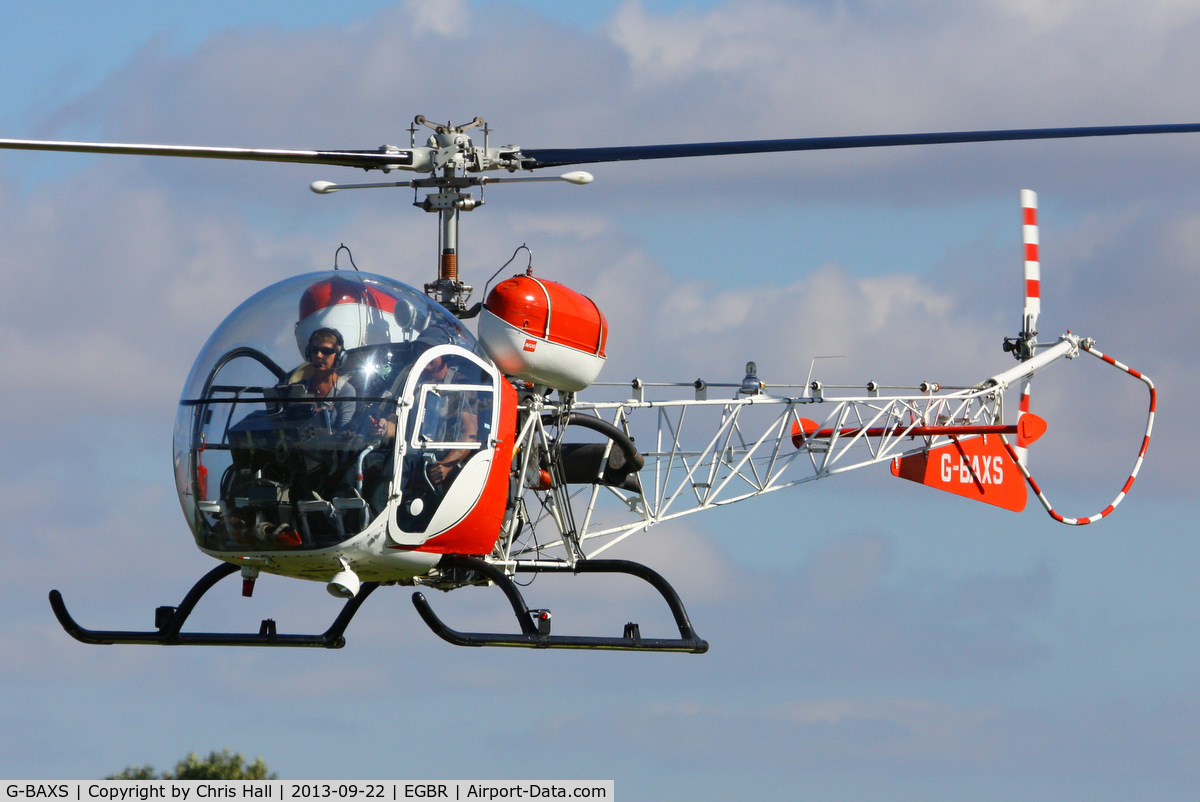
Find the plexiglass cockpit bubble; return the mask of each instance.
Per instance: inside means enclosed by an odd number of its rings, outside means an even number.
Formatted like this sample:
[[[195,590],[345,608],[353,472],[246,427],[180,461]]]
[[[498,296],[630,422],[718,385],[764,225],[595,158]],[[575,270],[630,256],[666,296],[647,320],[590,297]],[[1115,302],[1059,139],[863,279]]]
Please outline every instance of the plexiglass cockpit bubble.
[[[310,550],[334,547],[363,531],[384,510],[397,477],[390,468],[399,402],[406,386],[411,397],[416,382],[407,379],[430,347],[449,345],[466,350],[461,359],[479,371],[482,383],[489,363],[472,334],[439,305],[409,286],[378,275],[332,271],[295,277],[266,288],[240,305],[210,337],[189,374],[177,414],[174,442],[176,484],[183,510],[199,546],[214,552]]]

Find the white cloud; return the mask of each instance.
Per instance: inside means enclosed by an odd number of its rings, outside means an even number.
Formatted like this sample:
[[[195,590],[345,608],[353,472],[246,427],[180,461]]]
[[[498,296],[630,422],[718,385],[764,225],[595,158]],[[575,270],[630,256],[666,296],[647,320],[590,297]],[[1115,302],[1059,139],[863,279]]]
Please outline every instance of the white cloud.
[[[1066,752],[1065,776],[1079,778],[1126,753],[1162,767],[1168,782],[1195,778],[1185,758],[1197,706],[1178,686],[1195,680],[1177,653],[1135,671],[1122,655],[1185,642],[1196,609],[1184,587],[1170,605],[1138,614],[1145,642],[1105,625],[1078,587],[1154,587],[1154,558],[1180,565],[1192,556],[1143,549],[1149,567],[1092,571],[1167,493],[1189,493],[1195,422],[1186,403],[1196,385],[1193,310],[1200,245],[1194,137],[1121,142],[989,146],[603,166],[590,189],[497,187],[464,223],[464,252],[477,287],[526,239],[538,273],[589,292],[613,324],[606,378],[732,379],[753,358],[767,381],[804,378],[813,354],[847,354],[817,368],[832,381],[975,381],[1006,365],[998,340],[1016,321],[1015,189],[1031,184],[1043,194],[1047,325],[1098,336],[1101,347],[1162,381],[1161,415],[1145,478],[1119,512],[1130,524],[1036,544],[1041,519],[1016,518],[997,543],[977,531],[985,515],[931,503],[931,517],[913,523],[876,494],[829,512],[818,488],[785,509],[749,505],[730,527],[737,559],[690,526],[637,536],[621,553],[653,564],[679,587],[711,654],[679,659],[458,652],[420,629],[402,591],[373,598],[340,654],[316,657],[85,651],[22,612],[3,633],[6,677],[93,688],[128,706],[126,746],[178,728],[174,712],[200,710],[167,686],[181,682],[197,697],[249,700],[240,731],[266,748],[337,722],[325,694],[353,686],[362,732],[386,742],[415,707],[425,730],[404,743],[416,766],[436,766],[449,740],[510,761],[511,720],[488,727],[478,702],[436,709],[465,688],[491,695],[537,739],[533,710],[555,709],[560,727],[542,742],[559,766],[596,768],[570,746],[581,730],[638,752],[613,770],[640,778],[634,762],[694,746],[715,767],[767,767],[786,780],[828,761],[846,770],[1020,771]],[[732,1],[711,10],[658,14],[629,2],[599,34],[566,29],[512,8],[410,2],[346,28],[235,30],[184,54],[148,47],[84,99],[32,125],[51,137],[84,130],[103,138],[296,147],[404,146],[412,114],[490,121],[493,139],[532,147],[1197,118],[1194,4],[846,3],[830,6]],[[16,385],[6,385],[4,503],[22,571],[4,600],[15,611],[60,582],[89,625],[122,626],[128,610],[174,601],[203,566],[177,513],[168,476],[169,424],[188,363],[218,320],[246,295],[278,278],[329,264],[338,241],[348,242],[363,269],[426,281],[436,254],[433,218],[409,209],[410,191],[315,198],[305,186],[331,169],[0,155],[0,266],[10,285],[0,301],[0,334],[22,354]],[[836,201],[849,218],[915,210],[929,242],[928,271],[869,274],[835,260],[817,231],[806,252],[820,267],[804,274],[760,258],[762,246],[780,233],[763,224],[764,207],[805,211]],[[1063,482],[1107,487],[1098,431],[1140,416],[1140,393],[1075,382],[1079,365],[1064,365],[1065,386],[1038,385],[1035,407],[1058,414],[1073,441],[1034,453],[1039,470],[1083,464]],[[703,282],[673,273],[651,254],[662,208],[722,210],[709,230],[686,226],[676,240],[737,243],[735,267]],[[1069,691],[1081,675],[1126,690],[1129,702],[1038,709],[1036,684]],[[933,560],[928,530],[1007,565],[910,575],[899,566]],[[576,585],[561,591],[580,621],[619,627],[623,590]],[[17,185],[13,159],[55,159],[54,178]],[[379,769],[370,751],[320,742],[349,771]],[[971,237],[952,238],[941,212],[958,207],[979,211]],[[857,228],[885,267],[898,246],[866,224]],[[784,562],[767,536],[806,543],[811,557]],[[79,745],[123,764],[141,757],[81,735]],[[482,595],[462,605],[467,622],[492,615]],[[21,721],[57,713],[47,692]],[[285,702],[309,685],[316,695],[302,712]],[[105,361],[110,335],[128,349],[118,362]],[[290,608],[319,584],[270,600]],[[146,671],[164,677],[149,689],[134,687]],[[893,517],[914,531],[883,536]],[[1014,247],[994,242],[1011,221]],[[78,762],[52,768],[82,777]]]
[[[470,21],[470,8],[466,0],[404,0],[402,6],[412,17],[415,34],[432,33],[447,37],[461,37],[465,33]]]

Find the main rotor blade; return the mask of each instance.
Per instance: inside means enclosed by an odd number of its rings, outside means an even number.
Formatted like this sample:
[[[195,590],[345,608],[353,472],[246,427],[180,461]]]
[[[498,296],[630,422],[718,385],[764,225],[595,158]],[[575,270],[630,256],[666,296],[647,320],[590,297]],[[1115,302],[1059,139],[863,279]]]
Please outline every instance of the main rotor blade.
[[[357,167],[365,169],[381,169],[412,165],[412,150],[339,151],[262,149],[113,143],[0,139],[0,149],[180,157],[315,164]]]
[[[978,142],[1103,137],[1143,134],[1200,133],[1200,123],[1081,127],[848,136],[656,145],[522,150],[515,154],[502,154],[506,159],[516,154],[522,168],[528,169],[608,162],[762,153]],[[373,150],[298,150],[36,140],[0,139],[0,149],[158,156],[314,164],[372,169],[413,169],[414,152],[410,149],[384,148]],[[502,165],[506,169],[516,165],[507,162]]]
[[[1190,124],[1175,124],[1050,128],[878,135],[843,136],[662,145],[522,150],[526,169],[606,162],[762,153],[978,142],[1100,137],[1145,134],[1186,133],[1200,132],[1200,123]]]

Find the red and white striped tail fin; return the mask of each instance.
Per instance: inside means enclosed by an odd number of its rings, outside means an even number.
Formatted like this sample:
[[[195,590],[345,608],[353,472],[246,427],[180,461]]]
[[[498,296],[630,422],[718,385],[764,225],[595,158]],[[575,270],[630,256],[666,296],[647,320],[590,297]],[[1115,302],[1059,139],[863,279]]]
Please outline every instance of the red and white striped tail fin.
[[[1033,356],[1032,344],[1037,335],[1037,323],[1041,308],[1040,279],[1039,232],[1037,218],[1037,194],[1031,190],[1021,190],[1020,196],[1023,222],[1022,228],[1024,251],[1024,303],[1021,332],[1018,339],[1022,344],[1018,351],[1018,357],[1023,361]],[[1022,382],[1018,421],[1030,412],[1031,377]],[[1028,467],[1028,443],[1019,434],[1015,450],[1020,466]]]

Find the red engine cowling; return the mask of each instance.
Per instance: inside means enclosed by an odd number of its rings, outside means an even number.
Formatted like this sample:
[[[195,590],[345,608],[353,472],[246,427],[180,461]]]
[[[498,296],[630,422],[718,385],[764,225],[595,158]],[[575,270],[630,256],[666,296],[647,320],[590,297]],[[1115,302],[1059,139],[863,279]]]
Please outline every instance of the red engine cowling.
[[[604,363],[608,321],[591,299],[561,284],[527,275],[519,275],[498,284],[489,294],[480,317],[479,338],[489,355],[505,374],[557,390],[573,392],[587,387],[597,376]]]

